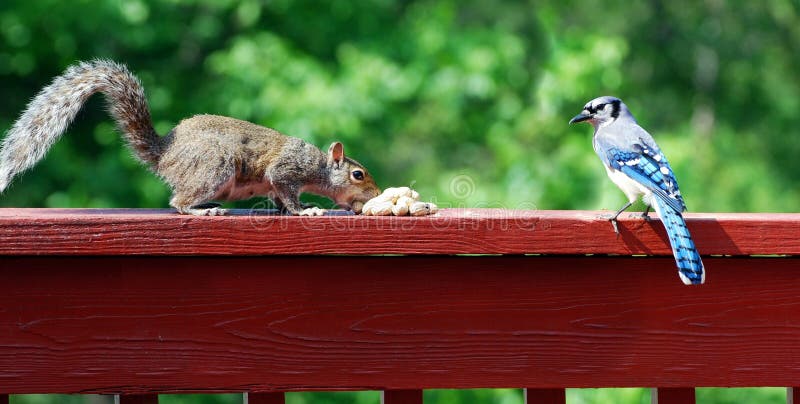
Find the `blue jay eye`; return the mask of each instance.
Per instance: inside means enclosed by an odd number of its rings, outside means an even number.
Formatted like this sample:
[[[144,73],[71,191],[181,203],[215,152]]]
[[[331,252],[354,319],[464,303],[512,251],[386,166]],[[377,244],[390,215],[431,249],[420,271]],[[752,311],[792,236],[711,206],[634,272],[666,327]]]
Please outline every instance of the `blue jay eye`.
[[[354,170],[351,172],[352,178],[358,181],[363,181],[364,179],[364,175],[363,171],[359,170]]]

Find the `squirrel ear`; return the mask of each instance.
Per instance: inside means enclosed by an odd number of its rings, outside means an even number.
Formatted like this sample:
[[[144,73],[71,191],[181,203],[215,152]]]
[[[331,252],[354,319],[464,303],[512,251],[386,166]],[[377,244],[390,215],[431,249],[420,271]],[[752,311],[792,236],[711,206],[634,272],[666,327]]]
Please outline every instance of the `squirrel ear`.
[[[342,143],[338,142],[333,142],[330,146],[328,151],[329,157],[329,162],[335,164],[338,169],[339,164],[340,165],[344,158],[344,154],[343,147]]]

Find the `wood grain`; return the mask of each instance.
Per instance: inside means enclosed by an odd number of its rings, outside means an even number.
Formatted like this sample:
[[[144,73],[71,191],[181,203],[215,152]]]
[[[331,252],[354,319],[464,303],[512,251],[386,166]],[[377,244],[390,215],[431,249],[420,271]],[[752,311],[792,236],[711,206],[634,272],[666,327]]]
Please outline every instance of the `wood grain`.
[[[392,257],[297,256],[228,257],[28,257],[3,257],[0,264],[0,393],[155,393],[520,387],[536,388],[595,387],[792,386],[800,377],[800,298],[800,258],[707,258],[710,275],[706,285],[689,287],[680,284],[671,257],[412,256]]]
[[[538,211],[487,209],[445,209],[432,217],[375,217],[346,215],[342,211],[323,217],[296,217],[269,215],[260,211],[235,211],[234,215],[221,217],[195,217],[179,215],[167,210],[81,209],[0,209],[0,255],[205,255],[408,254],[639,254],[669,256],[671,252],[665,232],[658,220],[647,222],[624,213],[620,220],[620,236],[616,237],[607,221],[598,217],[604,212],[582,211]],[[800,214],[718,214],[690,213],[685,216],[700,254],[742,256],[762,254],[800,255]]]

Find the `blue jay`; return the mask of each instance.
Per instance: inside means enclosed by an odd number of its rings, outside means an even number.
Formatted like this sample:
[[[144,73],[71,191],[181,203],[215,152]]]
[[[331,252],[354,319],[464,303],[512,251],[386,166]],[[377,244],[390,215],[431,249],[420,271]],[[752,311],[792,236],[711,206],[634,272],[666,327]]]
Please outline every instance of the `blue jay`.
[[[616,218],[635,202],[640,195],[647,207],[642,216],[647,220],[650,207],[654,207],[666,229],[678,269],[678,273],[684,284],[702,284],[705,279],[704,266],[681,214],[686,208],[673,172],[664,155],[650,134],[640,127],[626,106],[620,99],[608,95],[588,101],[581,113],[571,119],[568,123],[589,122],[594,127],[593,148],[602,161],[609,177],[627,196],[629,202],[609,218],[616,233],[619,234]]]

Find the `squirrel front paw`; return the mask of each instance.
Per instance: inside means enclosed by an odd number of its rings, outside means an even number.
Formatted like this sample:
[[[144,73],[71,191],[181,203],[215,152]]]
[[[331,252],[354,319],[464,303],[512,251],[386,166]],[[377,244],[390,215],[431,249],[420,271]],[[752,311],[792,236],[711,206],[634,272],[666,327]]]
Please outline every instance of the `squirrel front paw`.
[[[317,207],[312,207],[310,208],[306,208],[301,211],[300,211],[299,215],[302,216],[324,216],[327,211],[326,209],[322,209]]]

